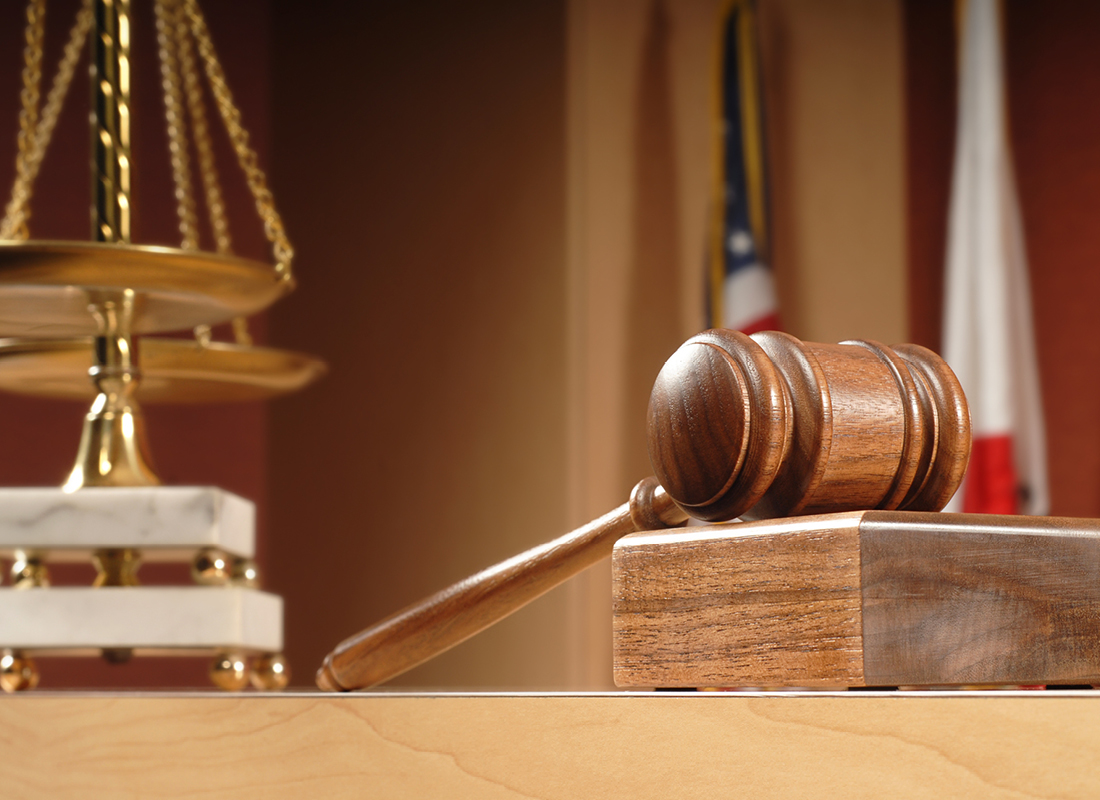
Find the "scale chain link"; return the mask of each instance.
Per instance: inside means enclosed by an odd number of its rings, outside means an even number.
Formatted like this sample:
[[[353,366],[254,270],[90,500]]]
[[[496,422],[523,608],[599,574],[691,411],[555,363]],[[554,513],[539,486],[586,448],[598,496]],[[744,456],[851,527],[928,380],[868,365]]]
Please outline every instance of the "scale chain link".
[[[214,155],[209,126],[194,56],[191,32],[183,4],[177,0],[157,0],[170,3],[173,14],[172,21],[179,68],[183,80],[191,123],[191,130],[198,157],[207,210],[217,252],[226,255],[231,255],[233,251],[224,201]],[[237,317],[232,320],[235,343],[250,347],[253,342],[245,317]],[[201,325],[193,333],[201,346],[208,346],[212,340],[211,326]]]
[[[180,81],[180,73],[175,25],[175,4],[168,0],[155,0],[155,8],[158,49],[165,107],[165,114],[181,239],[181,250],[195,250],[199,248],[199,233],[188,146],[186,123]]]
[[[84,0],[66,46],[39,122],[30,159],[33,167],[32,180],[37,174],[49,144],[78,62],[82,53],[92,19],[92,0]]]
[[[188,20],[182,3],[177,0],[172,0],[175,13],[175,28],[178,58],[184,84],[193,137],[198,158],[208,214],[217,252],[228,255],[233,253],[226,211],[214,155],[198,71],[195,63],[194,52]]]
[[[259,166],[257,155],[250,145],[248,131],[242,126],[240,113],[235,105],[220,63],[216,55],[203,15],[195,0],[183,0],[185,9],[214,98],[261,218],[266,235],[273,248],[277,272],[283,280],[292,281],[292,262],[294,253],[276,208],[263,171]]]
[[[69,37],[35,131],[32,147],[26,157],[27,170],[25,180],[21,180],[18,170],[12,200],[7,207],[4,219],[0,223],[0,239],[24,239],[28,237],[27,221],[30,216],[30,202],[33,192],[33,186],[49,145],[74,74],[85,44],[92,19],[91,0],[84,0]]]
[[[28,204],[33,178],[33,167],[31,159],[35,131],[38,125],[45,14],[45,0],[30,0],[26,10],[27,25],[25,29],[24,67],[22,73],[21,108],[19,119],[18,148],[16,162],[16,177],[11,196],[0,231],[0,238],[25,240],[28,236],[27,221],[29,214]]]

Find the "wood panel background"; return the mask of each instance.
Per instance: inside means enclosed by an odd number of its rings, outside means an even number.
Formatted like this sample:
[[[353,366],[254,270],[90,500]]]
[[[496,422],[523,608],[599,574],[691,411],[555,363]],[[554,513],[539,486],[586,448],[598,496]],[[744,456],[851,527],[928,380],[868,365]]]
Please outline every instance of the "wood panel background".
[[[272,312],[273,339],[326,357],[332,370],[325,383],[272,407],[270,472],[272,588],[286,597],[287,650],[299,683],[308,684],[326,652],[362,627],[495,561],[564,532],[566,464],[565,173],[565,15],[559,1],[380,4],[328,2],[304,15],[300,2],[274,2],[273,114],[276,186],[301,262],[301,291]],[[559,685],[565,672],[566,610],[559,592],[401,679],[419,685]]]

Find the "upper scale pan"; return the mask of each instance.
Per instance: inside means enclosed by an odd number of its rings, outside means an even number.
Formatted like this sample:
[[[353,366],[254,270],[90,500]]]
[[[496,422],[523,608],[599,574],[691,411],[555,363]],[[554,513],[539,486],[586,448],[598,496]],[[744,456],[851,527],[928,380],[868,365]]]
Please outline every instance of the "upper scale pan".
[[[96,334],[96,322],[88,307],[91,293],[133,290],[137,297],[131,329],[132,333],[155,333],[211,325],[260,312],[292,288],[292,283],[282,280],[269,264],[201,251],[190,251],[158,246],[57,241],[0,242],[0,337],[61,338]]]

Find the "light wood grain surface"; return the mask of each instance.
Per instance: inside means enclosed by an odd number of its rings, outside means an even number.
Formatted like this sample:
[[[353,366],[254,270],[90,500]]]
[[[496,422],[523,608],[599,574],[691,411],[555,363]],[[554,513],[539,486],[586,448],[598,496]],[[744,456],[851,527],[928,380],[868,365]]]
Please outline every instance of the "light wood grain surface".
[[[5,798],[94,797],[554,798],[845,797],[1090,797],[1100,788],[1100,692],[975,693],[945,694],[633,694],[586,696],[540,695],[404,695],[400,694],[245,696],[162,695],[71,696],[43,694],[0,698],[0,760]]]

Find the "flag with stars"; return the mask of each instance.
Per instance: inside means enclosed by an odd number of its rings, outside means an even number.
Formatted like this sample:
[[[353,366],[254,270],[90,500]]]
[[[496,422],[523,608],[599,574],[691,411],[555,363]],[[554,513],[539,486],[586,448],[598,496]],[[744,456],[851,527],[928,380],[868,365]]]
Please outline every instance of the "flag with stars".
[[[720,18],[719,74],[715,84],[715,176],[713,192],[708,293],[710,326],[730,328],[749,333],[780,327],[774,280],[767,258],[767,211],[762,114],[759,82],[755,11],[752,0],[725,0]]]

